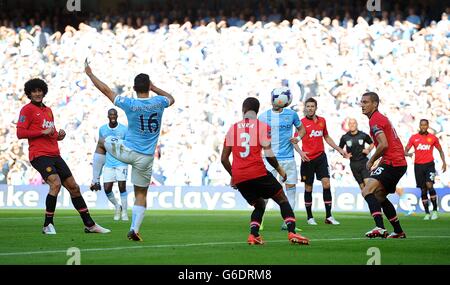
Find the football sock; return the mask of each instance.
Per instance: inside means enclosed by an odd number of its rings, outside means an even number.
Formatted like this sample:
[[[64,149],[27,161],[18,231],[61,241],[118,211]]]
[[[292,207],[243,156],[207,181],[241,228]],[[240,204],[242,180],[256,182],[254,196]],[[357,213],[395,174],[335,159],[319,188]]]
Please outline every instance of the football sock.
[[[110,192],[106,192],[105,190],[105,193],[109,201],[116,207],[118,207],[119,206],[117,201],[115,197],[113,192],[112,191]]]
[[[290,204],[292,209],[295,210],[296,204],[296,186],[290,188],[286,188],[286,195]]]
[[[288,232],[292,232],[295,233],[296,223],[295,215],[288,201],[279,204],[281,212],[282,217],[284,220],[286,224],[288,231]]]
[[[434,188],[429,189],[430,199],[432,203],[433,207],[433,211],[437,211],[437,196],[436,192]]]
[[[324,188],[323,191],[323,200],[325,205],[326,213],[326,218],[328,218],[331,216],[332,198],[331,192],[329,188]]]
[[[428,198],[427,196],[422,196],[422,203],[424,207],[424,209],[427,215],[428,214],[430,213],[429,210],[429,205],[427,197]]]
[[[143,221],[145,214],[145,210],[147,209],[143,206],[134,205],[132,209],[132,223],[130,229],[130,230],[134,230],[135,233],[139,233],[140,227]]]
[[[77,197],[73,198],[72,197],[72,202],[75,208],[79,213],[82,219],[85,226],[87,227],[91,227],[95,225],[95,223],[91,217],[89,213],[89,211],[85,202],[82,196]]]
[[[105,163],[106,157],[106,155],[97,153],[94,153],[93,157],[93,161],[92,168],[93,166],[92,173],[92,183],[98,183],[100,182],[100,178],[102,171],[102,169]]]
[[[388,219],[392,225],[394,229],[395,233],[399,233],[403,232],[399,220],[397,216],[396,211],[392,203],[386,198],[381,204],[383,211],[385,215]]]
[[[121,192],[120,195],[121,203],[122,207],[122,211],[127,211],[128,201],[127,196],[128,198],[128,194],[125,190],[125,192]]]
[[[44,227],[48,226],[49,224],[53,224],[54,226],[54,222],[53,219],[57,201],[57,197],[48,194],[46,198],[46,209],[45,216]]]
[[[376,224],[376,226],[384,229],[384,225],[382,216],[380,203],[379,203],[374,194],[371,193],[371,194],[366,195],[365,199]]]
[[[311,212],[312,204],[312,192],[307,192],[306,190],[304,193],[305,206],[307,213],[307,217],[308,219],[313,218],[312,211]]]
[[[265,208],[255,208],[252,213],[251,218],[250,229],[250,233],[254,235],[255,237],[259,236],[259,231],[262,220],[265,210]]]

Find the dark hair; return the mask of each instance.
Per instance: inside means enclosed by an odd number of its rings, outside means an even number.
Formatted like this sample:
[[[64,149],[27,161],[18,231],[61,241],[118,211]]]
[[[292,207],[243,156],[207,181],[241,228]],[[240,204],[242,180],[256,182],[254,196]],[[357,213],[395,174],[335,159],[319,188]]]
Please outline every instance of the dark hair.
[[[138,93],[145,93],[149,92],[150,86],[150,80],[149,75],[141,73],[136,76],[134,80],[134,90]]]
[[[259,111],[260,103],[258,99],[253,97],[249,97],[244,100],[242,107],[245,112],[251,110],[256,112],[257,114]]]
[[[376,102],[378,106],[380,102],[378,94],[374,92],[367,92],[362,95],[363,96],[370,96],[372,102]]]
[[[28,98],[31,99],[31,92],[32,92],[38,89],[39,90],[40,90],[43,92],[44,96],[46,95],[48,91],[48,87],[46,83],[42,80],[37,78],[33,79],[32,79],[26,82],[24,86],[24,91]]]
[[[429,124],[429,121],[426,119],[422,119],[421,118],[420,123],[425,122],[428,124]]]
[[[110,112],[114,112],[114,113],[118,114],[117,110],[114,108],[112,108],[108,110],[108,116]]]
[[[317,101],[313,98],[312,97],[308,98],[305,102],[305,107],[306,105],[306,104],[311,102],[315,104],[315,107],[317,107]]]

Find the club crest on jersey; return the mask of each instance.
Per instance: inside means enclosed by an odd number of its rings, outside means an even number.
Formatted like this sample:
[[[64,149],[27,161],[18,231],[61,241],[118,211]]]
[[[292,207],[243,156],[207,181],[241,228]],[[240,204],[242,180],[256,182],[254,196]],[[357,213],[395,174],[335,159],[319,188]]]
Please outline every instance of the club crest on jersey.
[[[346,144],[348,147],[352,147],[352,142],[353,141],[349,140],[347,142],[346,140]]]
[[[54,122],[47,121],[45,118],[42,125],[42,128],[46,129],[50,128],[54,128]]]
[[[429,150],[431,149],[431,145],[421,144],[420,143],[417,147],[417,150]]]
[[[312,130],[310,135],[308,136],[312,138],[313,137],[322,137],[323,135],[323,131],[321,130],[318,131]]]
[[[430,136],[428,139],[427,137],[427,142],[430,143],[432,142],[432,138]]]
[[[359,139],[358,141],[359,145],[363,145],[364,141],[363,139]]]

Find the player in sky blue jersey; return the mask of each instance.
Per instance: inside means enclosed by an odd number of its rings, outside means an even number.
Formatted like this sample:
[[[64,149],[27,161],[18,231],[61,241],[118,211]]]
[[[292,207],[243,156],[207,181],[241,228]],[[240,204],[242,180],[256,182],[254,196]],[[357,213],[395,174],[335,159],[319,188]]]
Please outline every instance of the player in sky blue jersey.
[[[141,225],[145,214],[147,193],[151,178],[154,154],[161,127],[161,121],[164,109],[172,105],[175,100],[170,94],[154,85],[147,74],[140,74],[135,77],[133,87],[137,94],[137,98],[131,98],[117,95],[104,83],[95,76],[86,60],[85,65],[85,71],[95,86],[118,107],[125,111],[128,121],[128,130],[126,134],[125,140],[110,136],[105,139],[99,139],[98,148],[99,151],[111,153],[115,158],[132,166],[131,181],[134,185],[135,199],[135,203],[132,210],[132,221],[130,229],[127,236],[129,240],[139,241],[143,241],[139,231]],[[150,97],[149,92],[155,92],[158,96]]]
[[[90,189],[93,190],[101,190],[100,181],[100,176],[103,175],[103,180],[105,193],[110,202],[114,205],[115,211],[114,220],[119,220],[121,217],[123,221],[128,221],[127,206],[127,198],[126,185],[128,170],[128,164],[120,161],[115,158],[109,153],[103,154],[95,152],[93,159],[93,180]],[[118,114],[116,109],[112,108],[108,112],[109,123],[100,127],[99,132],[99,137],[104,139],[109,136],[112,136],[120,139],[124,139],[127,132],[127,127],[124,125],[117,122]],[[118,184],[121,200],[121,204],[118,203],[112,191],[114,182],[118,182]]]
[[[285,108],[281,108],[273,104],[272,108],[262,113],[258,119],[267,124],[271,127],[272,145],[272,149],[279,163],[285,170],[287,175],[287,179],[285,182],[285,191],[292,209],[295,209],[296,203],[296,186],[298,178],[297,175],[297,168],[294,156],[294,146],[300,154],[303,160],[308,160],[307,156],[302,152],[298,146],[291,143],[290,140],[293,136],[293,128],[296,129],[301,138],[306,132],[296,112],[290,109]],[[278,176],[276,170],[265,160],[264,160],[267,169],[276,177]],[[286,226],[283,222],[282,230],[287,230]],[[282,183],[281,179],[278,180]]]

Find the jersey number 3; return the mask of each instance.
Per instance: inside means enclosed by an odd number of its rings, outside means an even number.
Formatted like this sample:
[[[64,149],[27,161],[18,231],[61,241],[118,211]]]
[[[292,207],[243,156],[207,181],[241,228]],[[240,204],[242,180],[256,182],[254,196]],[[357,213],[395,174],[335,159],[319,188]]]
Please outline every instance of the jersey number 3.
[[[250,152],[250,144],[249,146],[250,139],[250,135],[247,133],[241,133],[240,138],[244,140],[241,142],[241,146],[245,148],[245,151],[240,153],[241,158],[244,158],[248,156]]]
[[[145,127],[145,122],[144,115],[141,115],[139,116],[140,120],[140,127],[141,131],[146,131],[146,126],[150,133],[154,133],[158,131],[159,127],[159,123],[157,119],[155,117],[159,116],[158,115],[157,113],[152,113],[146,121],[146,125]]]

